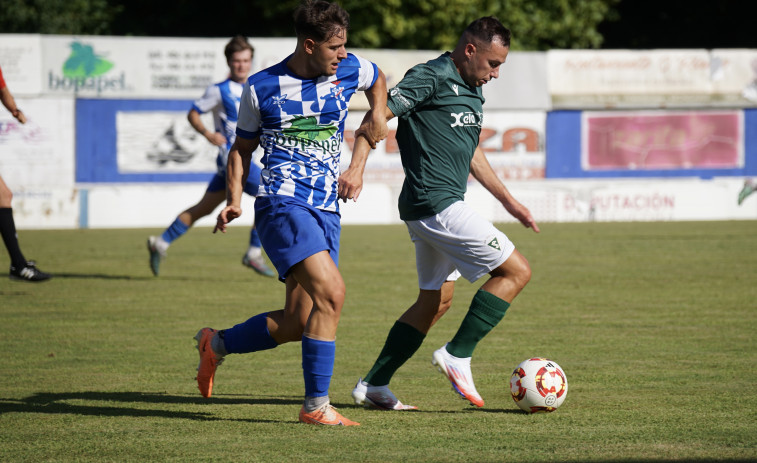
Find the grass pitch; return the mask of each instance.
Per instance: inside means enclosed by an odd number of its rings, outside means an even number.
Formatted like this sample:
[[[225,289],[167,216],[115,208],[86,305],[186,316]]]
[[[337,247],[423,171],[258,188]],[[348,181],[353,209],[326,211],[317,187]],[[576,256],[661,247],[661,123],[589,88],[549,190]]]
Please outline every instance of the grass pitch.
[[[173,245],[157,279],[148,269],[145,238],[158,230],[103,230],[19,231],[23,250],[56,278],[38,285],[0,280],[0,350],[0,461],[380,461],[587,461],[710,460],[755,461],[757,451],[757,221],[738,222],[543,224],[541,235],[512,224],[501,226],[533,266],[533,280],[515,301],[504,320],[478,345],[472,368],[477,387],[487,405],[476,410],[453,393],[448,383],[430,364],[431,353],[451,338],[481,282],[458,281],[453,307],[427,337],[419,352],[397,373],[390,387],[403,402],[419,406],[419,412],[381,412],[352,406],[350,392],[357,378],[367,373],[395,319],[414,301],[417,294],[413,249],[403,226],[345,226],[340,266],[349,290],[339,331],[331,400],[346,416],[363,424],[352,428],[323,428],[296,423],[303,392],[299,343],[256,354],[229,356],[217,373],[213,398],[200,397],[194,379],[197,356],[192,337],[201,326],[227,328],[260,312],[283,307],[283,284],[258,276],[240,264],[249,231],[237,226],[226,235],[212,235],[209,228],[194,229]],[[520,361],[533,356],[547,356],[564,367],[570,387],[566,402],[553,414],[522,414],[508,394],[510,372]]]

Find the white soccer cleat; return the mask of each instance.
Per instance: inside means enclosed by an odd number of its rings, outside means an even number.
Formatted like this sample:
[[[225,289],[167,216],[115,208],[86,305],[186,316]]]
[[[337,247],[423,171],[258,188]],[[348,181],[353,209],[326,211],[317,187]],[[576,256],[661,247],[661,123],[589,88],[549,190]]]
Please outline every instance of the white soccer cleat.
[[[483,407],[484,401],[478,393],[473,382],[470,366],[471,358],[458,358],[453,356],[447,352],[446,345],[434,352],[432,358],[432,364],[436,366],[438,370],[448,378],[452,385],[454,390],[473,405],[479,407]]]
[[[383,410],[417,410],[419,407],[402,404],[389,389],[388,386],[372,386],[364,381],[360,378],[352,392],[352,396],[356,404]]]

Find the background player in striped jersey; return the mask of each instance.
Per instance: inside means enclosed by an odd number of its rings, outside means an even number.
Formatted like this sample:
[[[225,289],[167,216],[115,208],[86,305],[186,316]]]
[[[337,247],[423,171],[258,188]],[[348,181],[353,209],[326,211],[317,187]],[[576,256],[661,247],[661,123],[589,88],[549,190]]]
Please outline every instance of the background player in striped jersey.
[[[383,111],[387,96],[385,78],[376,65],[358,56],[345,52],[350,16],[338,5],[321,0],[305,1],[294,14],[297,45],[294,53],[281,62],[250,77],[242,95],[236,141],[229,154],[228,192],[227,205],[218,216],[217,230],[225,231],[228,222],[241,215],[240,200],[252,151],[260,145],[264,151],[260,193],[255,202],[255,217],[264,247],[286,287],[285,309],[261,313],[229,329],[218,331],[208,328],[201,329],[196,336],[201,357],[197,378],[200,391],[206,397],[211,395],[216,367],[226,354],[254,352],[272,348],[286,342],[301,341],[305,399],[298,418],[303,423],[333,425],[358,425],[331,407],[328,392],[334,364],[336,332],[345,296],[345,285],[338,268],[340,229],[339,200],[357,199],[362,188],[362,176],[369,149],[361,149],[363,156],[353,156],[348,170],[340,174],[340,155],[348,104],[355,91],[365,91],[372,108],[382,108],[378,113],[368,112],[365,120],[372,143],[386,137],[387,127]],[[355,146],[369,146],[367,139],[359,136]]]
[[[224,50],[230,74],[226,80],[209,86],[202,97],[195,101],[187,116],[192,127],[212,144],[217,146],[219,153],[216,160],[217,172],[209,183],[205,193],[198,203],[179,214],[169,227],[161,235],[149,237],[147,244],[150,255],[150,266],[154,275],[158,275],[161,262],[172,242],[186,233],[197,220],[210,214],[226,197],[226,171],[228,152],[234,141],[240,99],[244,82],[250,74],[254,49],[245,37],[237,35],[230,40]],[[249,247],[241,262],[261,275],[273,277],[274,273],[265,262],[258,233],[254,224],[249,237]],[[252,196],[256,196],[259,188],[260,169],[253,162],[251,166],[252,172],[243,191]],[[207,130],[201,119],[201,113],[213,112],[214,130]]]

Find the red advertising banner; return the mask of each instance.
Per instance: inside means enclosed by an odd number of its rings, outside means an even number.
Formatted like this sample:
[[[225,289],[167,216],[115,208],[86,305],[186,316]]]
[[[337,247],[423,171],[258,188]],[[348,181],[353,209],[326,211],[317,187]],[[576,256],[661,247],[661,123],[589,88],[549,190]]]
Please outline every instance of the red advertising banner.
[[[655,112],[587,112],[583,114],[582,129],[582,165],[584,170],[660,170],[740,168],[744,166],[744,144],[743,111],[695,111],[677,112],[659,111]]]

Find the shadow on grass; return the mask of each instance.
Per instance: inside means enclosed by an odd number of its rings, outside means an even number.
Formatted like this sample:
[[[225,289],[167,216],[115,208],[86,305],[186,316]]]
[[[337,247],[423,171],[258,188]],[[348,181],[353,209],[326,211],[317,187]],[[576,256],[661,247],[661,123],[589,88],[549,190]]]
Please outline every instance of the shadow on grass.
[[[477,413],[475,414],[483,413],[510,414],[521,415],[525,415],[526,413],[518,409],[503,409],[481,408],[475,408],[471,407],[458,410],[432,410],[434,411],[414,410],[410,412],[417,412],[439,414],[444,414]]]
[[[122,416],[175,418],[204,421],[237,421],[255,423],[286,423],[290,421],[228,418],[219,417],[210,412],[183,411],[154,408],[141,408],[117,405],[122,404],[227,405],[301,405],[302,398],[275,398],[271,397],[259,398],[241,397],[237,396],[204,398],[196,396],[181,396],[158,393],[128,392],[92,392],[58,393],[38,393],[22,399],[0,398],[0,415],[13,412],[20,413],[69,414],[88,416],[105,416],[118,417]],[[66,401],[86,401],[103,403],[94,405],[73,404]]]
[[[142,280],[150,280],[156,278],[153,276],[143,276],[121,275],[117,275],[97,273],[90,274],[84,273],[56,273],[52,274],[54,279],[92,279],[115,280],[133,280],[137,281]]]
[[[227,282],[232,281],[226,278],[219,277],[215,279],[204,276],[200,277],[192,276],[164,276],[156,277],[152,275],[142,275],[138,276],[132,275],[121,275],[98,273],[61,273],[53,272],[53,279],[90,279],[113,280],[142,281],[160,280],[175,281],[192,281],[213,282],[211,281]],[[252,272],[239,272],[245,276],[239,276],[239,279],[233,281],[248,281],[247,275]]]

